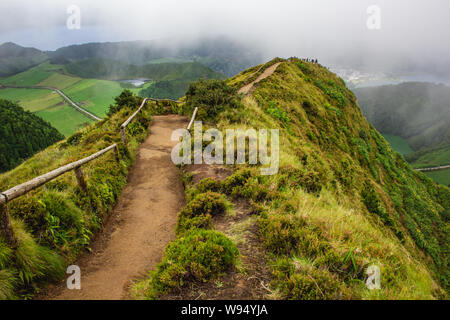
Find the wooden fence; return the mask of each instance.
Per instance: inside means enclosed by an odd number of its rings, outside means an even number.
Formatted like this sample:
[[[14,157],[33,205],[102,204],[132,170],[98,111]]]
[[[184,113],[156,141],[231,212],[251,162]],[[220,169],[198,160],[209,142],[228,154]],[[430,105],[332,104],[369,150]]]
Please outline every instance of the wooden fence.
[[[9,244],[13,246],[17,243],[12,230],[8,208],[8,202],[13,200],[41,186],[67,172],[74,170],[77,181],[81,191],[87,194],[87,186],[81,167],[85,164],[103,155],[112,150],[116,150],[116,160],[119,161],[119,158],[116,144],[114,144],[85,158],[63,166],[12,188],[1,193],[0,196],[0,230]]]
[[[63,166],[5,191],[0,193],[0,233],[4,236],[6,241],[13,247],[17,246],[17,241],[12,230],[8,208],[8,202],[13,200],[41,186],[67,172],[74,170],[75,175],[80,189],[82,192],[87,193],[87,186],[81,167],[85,164],[107,153],[112,150],[115,150],[116,160],[119,161],[119,155],[117,145],[116,143],[106,148],[95,153],[90,156]],[[168,99],[157,99],[145,98],[139,108],[120,126],[122,140],[124,144],[127,144],[125,129],[127,126],[143,108],[148,100],[159,102],[160,101],[167,101],[180,103],[176,101]],[[191,128],[198,110],[196,107],[188,127],[188,131]]]

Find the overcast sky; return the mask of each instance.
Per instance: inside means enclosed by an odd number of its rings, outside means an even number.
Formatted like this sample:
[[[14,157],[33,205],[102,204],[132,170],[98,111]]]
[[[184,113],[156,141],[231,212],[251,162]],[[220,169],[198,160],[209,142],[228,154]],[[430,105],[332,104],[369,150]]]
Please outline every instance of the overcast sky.
[[[166,38],[185,35],[198,36],[218,34],[257,41],[267,57],[276,56],[311,56],[337,61],[343,57],[354,56],[359,62],[374,61],[374,57],[385,63],[402,60],[419,64],[427,64],[431,61],[439,68],[449,62],[450,50],[449,32],[450,28],[450,1],[445,0],[239,0],[41,0],[0,0],[0,42],[12,41],[25,46],[32,46],[41,49],[52,50],[62,46],[76,43]],[[81,9],[81,30],[70,30],[66,27],[67,9],[73,3]],[[370,17],[366,9],[371,5],[376,5],[381,9],[379,30],[368,30],[367,21]]]

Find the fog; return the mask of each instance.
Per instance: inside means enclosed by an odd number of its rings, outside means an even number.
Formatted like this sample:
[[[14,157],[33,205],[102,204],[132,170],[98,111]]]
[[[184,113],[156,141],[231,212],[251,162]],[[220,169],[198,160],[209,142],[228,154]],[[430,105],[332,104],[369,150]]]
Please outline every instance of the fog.
[[[102,0],[2,0],[0,4],[0,43],[8,41],[45,50],[53,50],[59,47],[77,43],[131,40],[174,39],[224,35],[248,43],[252,49],[260,51],[266,59],[276,56],[288,57],[293,56],[318,58],[323,64],[345,66],[367,70],[382,71],[412,71],[449,77],[450,53],[450,43],[448,36],[450,29],[449,9],[450,2],[446,0],[300,0],[219,0],[146,0],[110,1]],[[66,25],[68,17],[67,8],[73,4],[81,9],[81,29],[69,30]],[[368,29],[367,22],[373,15],[366,12],[370,5],[377,5],[380,10],[380,29]]]

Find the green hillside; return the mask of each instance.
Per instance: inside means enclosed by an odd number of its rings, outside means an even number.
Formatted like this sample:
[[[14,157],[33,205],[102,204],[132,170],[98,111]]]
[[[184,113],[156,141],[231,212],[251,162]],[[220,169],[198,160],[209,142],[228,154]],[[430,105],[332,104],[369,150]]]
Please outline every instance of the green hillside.
[[[87,59],[70,63],[65,66],[65,71],[70,74],[85,78],[91,78],[115,80],[139,78],[151,79],[153,83],[139,91],[139,94],[144,97],[177,99],[184,96],[190,82],[201,78],[208,79],[220,79],[224,76],[199,63],[191,62],[175,63],[162,61],[170,61],[174,59],[159,60],[155,62],[144,65],[132,65],[113,60],[95,58],[93,59]]]
[[[424,148],[431,148],[450,141],[450,128],[448,124],[450,121],[450,87],[444,85],[440,85],[429,83],[420,83],[413,82],[387,86],[360,88],[354,90],[362,110],[369,122],[375,126],[381,133],[399,136],[407,141],[414,151],[418,151]],[[446,159],[450,164],[450,158]]]
[[[446,299],[448,290],[448,219],[450,212],[450,190],[446,187],[438,187],[422,173],[413,171],[411,167],[365,119],[352,92],[348,90],[342,80],[322,66],[293,58],[288,60],[276,59],[264,65],[254,67],[226,81],[204,80],[191,84],[187,92],[185,104],[173,109],[189,116],[195,107],[201,105],[197,119],[204,121],[204,129],[263,128],[280,129],[280,151],[279,172],[274,175],[260,175],[260,165],[229,165],[224,169],[232,175],[219,181],[206,180],[195,186],[185,173],[183,177],[188,205],[178,214],[177,238],[168,246],[161,262],[148,278],[134,285],[133,294],[152,299],[214,281],[213,288],[226,283],[230,272],[245,273],[246,266],[238,263],[242,257],[236,246],[241,240],[252,251],[260,250],[256,263],[270,270],[271,281],[266,288],[275,299]],[[134,109],[122,106],[119,112],[104,120],[87,127],[66,140],[41,152],[13,170],[0,176],[0,190],[5,189],[114,143],[119,143],[121,163],[116,163],[113,153],[82,168],[89,180],[89,193],[84,197],[78,189],[74,175],[68,174],[10,204],[14,230],[20,239],[20,248],[14,251],[0,241],[0,297],[10,298],[25,292],[29,293],[44,282],[63,276],[64,266],[72,262],[79,252],[88,245],[93,232],[98,231],[125,184],[128,170],[137,152],[138,144],[145,136],[150,110],[159,111],[152,103],[128,132],[134,134],[127,150],[120,142],[119,125]],[[255,233],[251,243],[237,237],[228,237],[213,229],[213,223],[228,213],[227,229]],[[237,90],[253,80],[275,62],[282,62],[271,76],[259,82],[250,96],[237,95]],[[381,290],[370,290],[365,286],[367,267],[377,265],[381,271]],[[231,202],[248,206],[251,212],[241,224],[234,224]]]
[[[34,48],[25,48],[10,42],[0,44],[0,77],[6,77],[26,70],[43,62],[49,58],[46,54]]]
[[[250,203],[254,217],[241,223],[257,223],[258,233],[267,251],[267,266],[274,276],[270,286],[271,296],[280,299],[429,299],[445,297],[448,289],[448,226],[450,190],[444,187],[437,188],[433,182],[423,174],[412,170],[399,154],[393,151],[385,139],[366,121],[359,108],[353,93],[346,88],[343,81],[323,67],[296,59],[290,59],[282,63],[271,76],[261,81],[251,96],[239,99],[233,91],[211,81],[192,84],[186,98],[185,112],[189,114],[200,101],[204,110],[199,110],[199,118],[205,121],[203,130],[218,128],[222,130],[233,128],[280,128],[280,165],[278,173],[272,176],[261,176],[258,166],[234,166],[232,175],[221,181],[206,181],[194,187],[187,182],[188,205],[179,214],[178,239],[170,244],[160,265],[150,273],[149,279],[136,284],[134,293],[139,297],[157,298],[169,293],[176,295],[184,288],[189,291],[191,284],[218,278],[215,283],[223,283],[229,278],[214,273],[213,249],[220,245],[225,251],[216,259],[232,258],[233,247],[218,239],[208,240],[211,235],[204,233],[221,214],[219,209],[196,213],[197,208],[224,208],[217,197],[204,191],[220,192],[220,196]],[[250,69],[228,81],[228,85],[237,89],[248,83],[278,59],[270,63]],[[368,290],[365,285],[367,267],[373,264],[381,268],[381,290]],[[194,254],[198,242],[207,250],[203,256]],[[230,224],[228,231],[245,226]]]
[[[0,120],[2,124],[0,131],[0,172],[4,172],[13,168],[23,161],[37,152],[64,138],[59,132],[48,123],[44,121],[40,118],[29,112],[24,111],[20,106],[8,100],[0,99]]]
[[[65,272],[65,267],[74,261],[78,254],[88,247],[93,233],[99,230],[115,203],[127,179],[128,169],[135,159],[139,143],[147,135],[146,128],[150,119],[150,114],[144,110],[130,126],[128,147],[121,145],[118,152],[120,163],[116,160],[114,151],[83,166],[83,170],[89,186],[88,195],[81,194],[74,173],[67,173],[42,187],[9,203],[9,211],[12,217],[12,225],[19,244],[16,248],[10,248],[0,236],[0,300],[7,299],[28,298],[47,282],[63,279]],[[12,170],[0,175],[0,190],[5,190],[64,165],[92,154],[112,144],[121,142],[119,126],[135,111],[137,106],[122,106],[121,111],[106,120],[98,122],[79,131],[74,135],[38,153]],[[53,133],[54,138],[62,136]],[[33,119],[38,118],[26,113]],[[21,145],[27,145],[24,141]]]
[[[430,83],[416,83],[412,82],[395,85],[354,89],[362,110],[368,121],[374,125],[392,145],[393,149],[403,154],[408,162],[415,168],[432,167],[450,164],[450,114],[450,87],[443,85],[438,85]],[[431,177],[438,183],[450,184],[444,171],[437,171],[427,175]]]
[[[433,167],[450,164],[450,140],[437,145],[430,147],[426,147],[419,150],[406,156],[406,160],[412,164],[415,168]]]
[[[239,42],[223,36],[219,37],[211,37],[191,39],[184,38],[182,39],[165,39],[146,41],[111,42],[107,43],[90,43],[63,47],[49,53],[51,59],[57,63],[65,63],[90,59],[98,59],[115,60],[125,64],[141,65],[165,63],[170,62],[191,62],[196,61],[217,72],[229,76],[235,75],[245,69],[262,61],[261,54],[246,42]]]
[[[94,59],[88,59],[70,63],[65,66],[65,70],[70,74],[84,78],[92,78],[114,80],[138,78],[148,78],[154,80],[194,79],[205,78],[222,78],[220,74],[198,63],[193,62],[181,63],[161,63],[142,65],[136,65],[128,64],[113,60],[96,58]]]

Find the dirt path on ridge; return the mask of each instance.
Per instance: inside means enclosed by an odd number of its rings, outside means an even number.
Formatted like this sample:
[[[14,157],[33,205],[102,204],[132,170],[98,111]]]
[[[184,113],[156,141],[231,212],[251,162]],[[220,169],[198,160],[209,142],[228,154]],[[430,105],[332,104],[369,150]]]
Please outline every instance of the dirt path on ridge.
[[[247,96],[251,94],[255,85],[262,80],[272,75],[280,64],[282,62],[278,62],[271,66],[266,69],[257,79],[250,83],[239,89],[238,93],[242,93]]]
[[[170,155],[172,147],[177,143],[170,140],[173,130],[186,127],[187,119],[183,117],[174,115],[154,116],[147,139],[142,143],[135,163],[128,177],[128,183],[124,189],[105,229],[92,244],[92,253],[83,254],[75,264],[81,267],[81,290],[68,290],[65,284],[66,280],[55,288],[50,289],[51,293],[47,295],[44,299],[80,299],[84,300],[97,299],[129,299],[128,289],[132,280],[143,275],[150,270],[161,260],[163,251],[168,243],[175,238],[175,227],[178,213],[185,204],[185,195],[177,167],[172,163]]]

